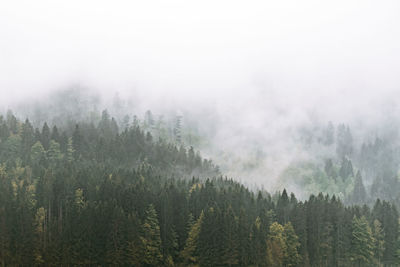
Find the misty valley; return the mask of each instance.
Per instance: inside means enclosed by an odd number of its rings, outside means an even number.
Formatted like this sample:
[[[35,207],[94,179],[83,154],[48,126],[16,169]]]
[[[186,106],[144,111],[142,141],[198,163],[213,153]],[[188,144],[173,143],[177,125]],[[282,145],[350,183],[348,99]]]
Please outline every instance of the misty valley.
[[[395,0],[301,0],[217,0],[148,0],[144,1],[54,0],[0,0],[0,267],[35,266],[237,267],[400,267],[400,0]]]
[[[399,231],[400,183],[399,179],[400,147],[396,133],[392,128],[370,135],[353,134],[351,125],[326,121],[305,124],[298,127],[291,137],[294,145],[307,155],[293,159],[280,169],[273,187],[267,183],[255,185],[241,182],[246,180],[246,171],[250,174],[271,157],[264,151],[258,153],[258,157],[244,156],[233,164],[223,161],[229,154],[229,150],[221,152],[211,135],[198,127],[202,122],[201,118],[185,111],[156,114],[149,110],[136,116],[118,101],[101,111],[76,91],[70,90],[49,99],[52,105],[42,103],[9,110],[0,115],[0,265],[5,266],[293,266],[400,266],[400,236]],[[218,127],[218,120],[205,122],[210,130]],[[227,176],[229,169],[243,169],[234,177]]]

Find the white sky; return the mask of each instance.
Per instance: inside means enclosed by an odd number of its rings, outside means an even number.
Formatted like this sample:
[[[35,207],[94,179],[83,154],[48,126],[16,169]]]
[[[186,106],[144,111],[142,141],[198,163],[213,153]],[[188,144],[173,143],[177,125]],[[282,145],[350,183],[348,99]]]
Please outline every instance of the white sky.
[[[0,92],[6,92],[8,97],[21,97],[79,82],[105,90],[135,90],[186,98],[194,94],[196,98],[212,97],[223,98],[228,93],[241,96],[248,90],[255,87],[267,94],[281,92],[283,98],[289,95],[295,103],[304,101],[302,96],[307,95],[311,97],[342,96],[348,91],[366,94],[398,90],[400,78],[400,1],[360,1],[350,0],[327,1],[309,0],[259,1],[213,0],[193,1],[189,0],[155,1],[74,1],[35,1],[1,0],[0,5]]]

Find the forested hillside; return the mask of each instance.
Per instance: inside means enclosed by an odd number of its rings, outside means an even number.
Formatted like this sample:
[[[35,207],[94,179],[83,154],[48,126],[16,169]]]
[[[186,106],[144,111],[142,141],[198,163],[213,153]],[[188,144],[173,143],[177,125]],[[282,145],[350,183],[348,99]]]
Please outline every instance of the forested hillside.
[[[398,266],[400,261],[399,215],[395,206],[389,202],[374,199],[373,206],[345,206],[338,197],[321,194],[311,195],[306,201],[299,201],[285,190],[272,195],[266,191],[252,192],[239,183],[223,176],[211,160],[202,158],[194,148],[163,140],[161,136],[155,137],[137,121],[121,127],[105,110],[98,121],[71,121],[49,126],[46,122],[35,129],[28,119],[21,121],[10,112],[0,118],[0,265],[5,266],[74,266],[78,265],[97,266],[117,265],[124,266]]]
[[[387,200],[400,205],[400,181],[398,176],[400,164],[400,153],[399,138],[395,124],[391,127],[386,127],[380,130],[381,134],[377,134],[379,125],[372,130],[358,129],[358,133],[355,137],[349,125],[341,124],[334,125],[330,122],[325,125],[317,124],[301,129],[297,142],[309,156],[306,160],[295,160],[288,165],[280,176],[283,185],[293,188],[298,188],[306,194],[321,192],[338,195],[347,204],[366,204],[373,205],[377,198]],[[369,136],[369,130],[375,133]]]

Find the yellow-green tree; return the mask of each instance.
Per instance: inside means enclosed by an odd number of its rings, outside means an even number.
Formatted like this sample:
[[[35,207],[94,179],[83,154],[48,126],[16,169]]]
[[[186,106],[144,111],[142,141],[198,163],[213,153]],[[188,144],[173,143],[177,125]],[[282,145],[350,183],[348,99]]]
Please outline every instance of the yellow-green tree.
[[[152,266],[159,266],[162,264],[161,243],[159,222],[157,218],[157,214],[154,207],[151,203],[146,210],[146,217],[142,227],[143,229],[143,234],[141,239],[143,246],[143,261],[145,265]]]
[[[277,222],[275,222],[270,225],[268,238],[267,239],[267,259],[270,261],[268,262],[270,266],[282,266],[285,258],[287,257],[287,248],[285,240],[284,227],[280,224]]]
[[[204,216],[204,212],[201,212],[200,216],[190,229],[186,243],[184,248],[182,252],[181,251],[181,256],[183,263],[184,266],[197,266],[198,264],[198,256],[196,253],[197,244],[198,240],[198,236],[199,236]]]
[[[301,262],[302,258],[299,254],[298,251],[300,244],[298,236],[296,234],[291,222],[289,222],[284,225],[284,236],[286,247],[286,254],[284,258],[284,265],[289,267],[292,266],[296,266]]]
[[[364,266],[371,263],[374,253],[373,251],[374,247],[374,241],[372,231],[366,218],[362,215],[359,219],[354,215],[352,223],[352,228],[351,251],[351,261],[355,263],[359,266]]]
[[[381,260],[382,260],[385,248],[384,233],[381,222],[379,220],[375,219],[373,223],[373,228],[374,248],[374,253],[376,261],[377,266],[382,266]]]

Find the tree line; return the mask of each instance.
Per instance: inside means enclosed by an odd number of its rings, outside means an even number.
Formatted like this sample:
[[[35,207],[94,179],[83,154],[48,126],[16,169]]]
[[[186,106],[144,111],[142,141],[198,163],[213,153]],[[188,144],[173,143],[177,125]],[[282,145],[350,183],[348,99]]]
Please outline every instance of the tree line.
[[[395,205],[378,199],[371,208],[365,205],[345,206],[338,197],[320,194],[310,196],[308,200],[300,201],[286,190],[272,195],[265,191],[254,192],[239,183],[221,176],[217,166],[190,148],[158,140],[135,123],[120,131],[118,123],[103,112],[100,123],[74,121],[70,129],[45,124],[39,129],[34,129],[27,118],[23,123],[10,113],[0,119],[0,265],[5,266],[73,266],[77,265],[100,266],[114,265],[131,266],[399,266],[399,216]]]

